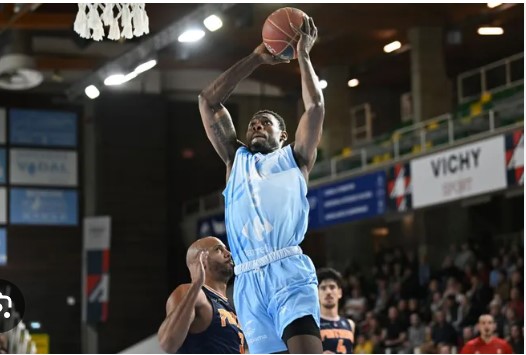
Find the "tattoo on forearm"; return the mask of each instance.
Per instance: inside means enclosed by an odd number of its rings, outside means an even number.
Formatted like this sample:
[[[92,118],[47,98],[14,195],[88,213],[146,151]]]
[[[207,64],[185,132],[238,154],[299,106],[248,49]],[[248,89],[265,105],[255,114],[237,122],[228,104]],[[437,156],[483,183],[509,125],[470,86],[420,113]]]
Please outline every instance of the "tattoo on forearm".
[[[225,115],[220,117],[219,117],[217,121],[210,125],[211,130],[212,129],[214,136],[218,138],[218,142],[222,144],[232,143],[231,142],[235,137],[235,133],[231,119]]]

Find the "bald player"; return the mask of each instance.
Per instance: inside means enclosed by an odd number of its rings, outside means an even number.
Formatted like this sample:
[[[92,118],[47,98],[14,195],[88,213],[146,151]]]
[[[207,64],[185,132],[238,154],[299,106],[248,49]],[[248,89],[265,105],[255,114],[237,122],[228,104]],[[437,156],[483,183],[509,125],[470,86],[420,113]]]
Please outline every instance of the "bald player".
[[[479,317],[478,327],[479,327],[480,336],[467,342],[461,350],[461,354],[512,354],[513,352],[512,347],[503,339],[494,336],[496,326],[493,317],[489,314],[484,314]]]
[[[227,283],[233,274],[233,263],[231,255],[225,246],[217,237],[205,237],[194,242],[187,251],[186,262],[191,275],[192,283],[179,285],[169,297],[166,306],[166,317],[159,329],[158,336],[162,349],[168,353],[199,353],[203,354],[232,353],[244,353],[244,336],[241,330],[235,313],[226,296]]]

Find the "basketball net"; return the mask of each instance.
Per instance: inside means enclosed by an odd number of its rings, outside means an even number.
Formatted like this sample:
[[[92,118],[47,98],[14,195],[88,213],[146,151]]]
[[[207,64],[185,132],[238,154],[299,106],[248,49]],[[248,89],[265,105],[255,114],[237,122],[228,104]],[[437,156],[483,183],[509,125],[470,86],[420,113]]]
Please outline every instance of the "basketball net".
[[[80,37],[97,41],[101,41],[105,35],[105,31],[104,26],[109,26],[109,30],[107,38],[111,40],[118,40],[122,37],[129,39],[141,36],[149,33],[149,20],[145,8],[145,3],[117,3],[113,4],[95,3],[78,3],[79,10],[74,23],[74,31],[78,33]]]

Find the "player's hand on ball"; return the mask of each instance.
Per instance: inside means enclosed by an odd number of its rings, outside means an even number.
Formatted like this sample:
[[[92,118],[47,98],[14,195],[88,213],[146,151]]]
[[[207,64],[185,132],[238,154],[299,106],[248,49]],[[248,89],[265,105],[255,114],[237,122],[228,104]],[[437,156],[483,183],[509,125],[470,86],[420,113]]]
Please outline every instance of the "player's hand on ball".
[[[199,288],[203,286],[205,278],[204,261],[208,256],[208,251],[202,251],[198,252],[196,259],[190,267],[190,272],[192,283],[197,285]]]
[[[258,55],[262,60],[264,64],[274,65],[277,64],[284,63],[288,63],[291,61],[290,60],[277,57],[269,53],[264,44],[265,43],[261,43],[254,51],[254,53]]]
[[[300,33],[300,38],[297,45],[297,51],[299,55],[304,54],[308,54],[312,48],[317,38],[318,32],[313,20],[312,17],[305,16],[303,24],[297,31]]]

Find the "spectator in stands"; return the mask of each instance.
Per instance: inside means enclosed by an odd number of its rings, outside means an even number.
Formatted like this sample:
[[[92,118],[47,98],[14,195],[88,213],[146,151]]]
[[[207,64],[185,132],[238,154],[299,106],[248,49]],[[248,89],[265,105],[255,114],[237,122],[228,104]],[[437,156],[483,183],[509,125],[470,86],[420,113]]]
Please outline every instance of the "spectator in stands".
[[[515,313],[518,317],[520,321],[523,321],[524,317],[524,302],[522,298],[521,299],[521,294],[518,288],[512,288],[510,292],[510,300],[507,305],[506,307],[509,308],[513,309]]]
[[[398,303],[397,310],[398,310],[399,318],[402,324],[404,329],[407,329],[410,325],[410,313],[408,309],[407,301],[405,299],[401,299]]]
[[[460,270],[464,270],[464,268],[468,265],[472,264],[474,262],[475,258],[474,252],[470,249],[468,242],[464,242],[461,246],[461,251],[455,256],[454,261],[455,266]]]
[[[346,316],[352,319],[356,322],[361,322],[364,318],[364,314],[366,310],[367,305],[366,300],[363,296],[359,287],[355,287],[352,291],[352,295],[345,303],[344,308],[344,312]]]
[[[471,288],[465,293],[470,299],[472,305],[480,314],[485,311],[486,308],[491,299],[491,290],[483,283],[478,280],[480,280],[479,276],[474,275],[471,279]]]
[[[496,331],[497,335],[502,338],[504,337],[504,329],[505,321],[506,321],[504,316],[501,312],[502,307],[501,302],[496,299],[494,299],[489,303],[490,314],[493,318],[495,323]]]
[[[492,266],[492,269],[489,274],[489,286],[493,288],[496,288],[498,284],[499,280],[499,273],[501,264],[500,261],[499,257],[493,257],[491,262]]]
[[[515,311],[511,308],[505,308],[505,320],[503,328],[503,338],[507,338],[511,336],[511,327],[516,324],[520,324],[520,322],[517,316]]]
[[[438,353],[441,354],[451,354],[452,352],[452,347],[448,344],[439,344],[438,347]]]
[[[370,340],[366,339],[366,338],[363,334],[359,334],[357,338],[357,342],[355,347],[354,348],[354,353],[357,354],[372,354],[373,352],[373,342]]]
[[[451,345],[456,345],[457,341],[457,337],[456,332],[452,325],[445,320],[445,314],[441,311],[437,311],[435,314],[435,323],[432,327],[432,339],[436,346],[437,345],[443,343]]]
[[[485,285],[488,285],[489,279],[489,272],[486,267],[483,261],[482,260],[478,260],[476,269],[477,271],[476,275],[478,276],[478,280],[481,281],[479,282]]]
[[[506,272],[503,270],[498,270],[497,285],[494,290],[494,293],[499,295],[501,300],[505,302],[509,300],[510,292],[510,288],[509,283]]]
[[[450,294],[445,298],[442,309],[444,313],[445,317],[445,320],[449,323],[454,324],[454,323],[457,319],[458,313],[457,315],[458,307],[458,306],[456,302],[456,296],[452,294]]]
[[[388,311],[388,319],[384,328],[384,331],[382,335],[385,347],[391,349],[391,352],[397,352],[404,342],[406,338],[406,330],[403,325],[399,317],[397,308],[392,306]]]
[[[458,306],[457,313],[457,318],[452,324],[458,332],[464,327],[474,325],[477,321],[478,314],[477,314],[476,310],[472,307],[470,302],[468,298],[463,294],[459,294],[457,297]]]
[[[432,303],[430,305],[430,310],[432,314],[434,314],[438,311],[442,309],[443,304],[443,300],[442,295],[440,292],[435,292],[433,295]]]
[[[523,280],[521,272],[517,270],[516,270],[511,274],[510,281],[511,285],[509,286],[512,288],[518,288],[519,290],[523,290],[524,288]]]
[[[419,255],[418,272],[419,283],[421,287],[423,287],[428,284],[429,281],[431,276],[431,269],[427,260],[427,256],[424,254]]]
[[[475,337],[473,330],[473,327],[469,326],[467,326],[463,328],[462,333],[462,338],[459,345],[460,345],[460,349],[461,348],[468,342]]]
[[[519,354],[524,354],[524,340],[523,335],[521,331],[521,329],[518,324],[514,324],[511,328],[511,334],[509,338],[507,340],[509,344],[510,344],[512,348],[514,353]]]
[[[416,313],[412,313],[410,319],[411,325],[408,330],[408,338],[409,344],[412,349],[419,347],[426,341],[426,327],[421,323],[419,315]]]

